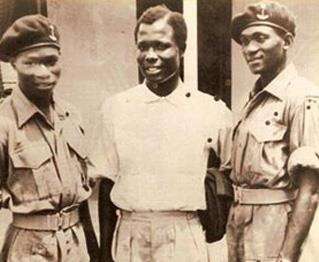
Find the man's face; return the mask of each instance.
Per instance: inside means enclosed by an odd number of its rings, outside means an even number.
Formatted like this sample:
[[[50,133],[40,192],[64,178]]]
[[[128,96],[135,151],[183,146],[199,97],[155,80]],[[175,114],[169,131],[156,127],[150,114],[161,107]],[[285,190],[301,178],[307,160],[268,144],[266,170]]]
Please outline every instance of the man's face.
[[[285,52],[284,48],[285,42],[283,38],[277,34],[277,33],[272,27],[266,26],[253,26],[245,29],[241,34],[240,38],[242,49],[243,54],[248,65],[252,73],[255,74],[265,75],[274,72],[278,71],[282,66],[285,61]]]
[[[12,60],[12,64],[18,75],[19,86],[22,91],[27,97],[37,99],[51,94],[60,77],[61,69],[59,61],[60,54],[57,48],[51,47],[38,47],[20,53]]]
[[[140,24],[137,36],[137,59],[140,70],[147,80],[148,81],[154,83],[163,83],[179,72],[181,53],[174,39],[174,32],[172,27],[167,22],[165,18],[156,21],[152,24]]]

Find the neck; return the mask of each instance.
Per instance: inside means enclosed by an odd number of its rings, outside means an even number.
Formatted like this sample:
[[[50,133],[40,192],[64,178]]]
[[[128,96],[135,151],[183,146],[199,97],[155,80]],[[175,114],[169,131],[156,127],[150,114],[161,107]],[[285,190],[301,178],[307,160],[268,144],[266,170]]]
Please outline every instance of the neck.
[[[275,68],[275,70],[270,71],[260,75],[260,82],[263,89],[265,87],[275,78],[286,68],[287,64],[287,60],[285,59],[281,65]]]
[[[39,110],[50,120],[51,120],[51,115],[52,97],[52,92],[45,94],[47,95],[39,96],[35,96],[31,94],[27,94],[24,90],[20,88],[20,89],[29,100],[35,105],[36,105]]]
[[[146,86],[154,93],[159,96],[166,96],[173,92],[176,88],[178,84],[179,78],[179,73],[177,73],[165,81],[160,83],[146,81]]]

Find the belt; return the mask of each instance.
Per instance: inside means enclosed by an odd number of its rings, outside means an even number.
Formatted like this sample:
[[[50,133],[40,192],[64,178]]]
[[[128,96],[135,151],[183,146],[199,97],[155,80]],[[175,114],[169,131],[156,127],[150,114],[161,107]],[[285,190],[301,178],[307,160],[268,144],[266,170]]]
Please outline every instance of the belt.
[[[235,185],[233,185],[234,193],[234,199],[235,203],[242,204],[257,205],[276,204],[288,202],[295,199],[296,197],[296,192],[298,192],[294,189],[287,190],[279,189],[267,189],[263,188],[259,189],[250,189],[239,187]]]
[[[13,219],[12,226],[19,228],[32,230],[51,231],[55,231],[64,230],[69,228],[79,223],[80,219],[79,218],[79,212],[78,208],[68,211],[63,210],[57,213],[51,214],[23,214],[13,213]]]
[[[122,219],[129,219],[145,221],[160,220],[168,220],[175,219],[173,220],[180,219],[191,219],[197,217],[197,212],[195,211],[140,211],[136,212],[134,211],[130,211],[120,210],[120,215]]]

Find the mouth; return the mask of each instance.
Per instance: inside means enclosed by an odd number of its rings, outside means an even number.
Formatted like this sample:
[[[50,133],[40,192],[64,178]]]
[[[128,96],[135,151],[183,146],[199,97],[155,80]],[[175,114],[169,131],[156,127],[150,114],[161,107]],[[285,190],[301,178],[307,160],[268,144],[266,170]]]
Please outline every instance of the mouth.
[[[46,83],[39,82],[41,83],[36,83],[34,84],[42,89],[47,89],[52,88],[57,84],[54,82],[47,83],[45,82]]]
[[[162,70],[160,69],[162,68],[158,67],[152,66],[154,67],[147,67],[145,68],[145,72],[148,74],[157,74]]]
[[[251,64],[254,63],[261,61],[262,58],[261,57],[257,57],[255,58],[251,58],[247,59],[247,63]]]

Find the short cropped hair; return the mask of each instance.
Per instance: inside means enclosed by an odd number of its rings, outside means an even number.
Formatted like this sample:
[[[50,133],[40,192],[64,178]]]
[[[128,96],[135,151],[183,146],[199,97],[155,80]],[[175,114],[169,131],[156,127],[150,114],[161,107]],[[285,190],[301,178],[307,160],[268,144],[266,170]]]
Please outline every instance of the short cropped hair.
[[[163,18],[168,17],[167,22],[173,29],[174,33],[174,39],[176,43],[180,50],[184,53],[186,48],[187,30],[186,24],[184,18],[181,13],[172,11],[164,5],[159,5],[152,7],[148,8],[140,17],[137,22],[134,32],[135,42],[137,42],[137,36],[139,28],[142,23],[149,24],[149,25]]]

